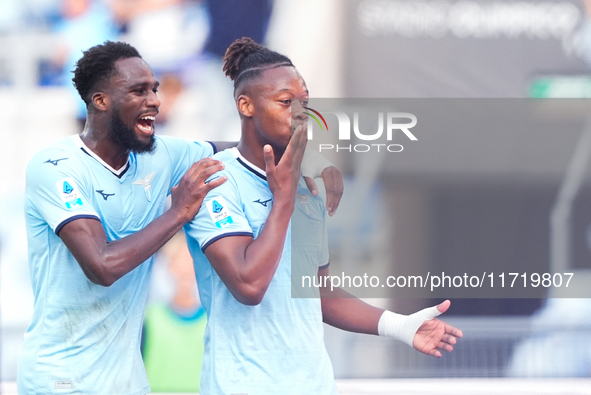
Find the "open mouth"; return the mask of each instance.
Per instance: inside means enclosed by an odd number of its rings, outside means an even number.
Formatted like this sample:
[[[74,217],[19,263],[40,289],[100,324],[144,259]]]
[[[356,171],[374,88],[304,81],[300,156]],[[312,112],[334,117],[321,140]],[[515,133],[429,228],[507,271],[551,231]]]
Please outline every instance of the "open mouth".
[[[154,128],[153,128],[155,120],[155,116],[144,116],[140,118],[139,118],[137,122],[137,125],[140,130],[145,132],[148,133],[153,133]]]

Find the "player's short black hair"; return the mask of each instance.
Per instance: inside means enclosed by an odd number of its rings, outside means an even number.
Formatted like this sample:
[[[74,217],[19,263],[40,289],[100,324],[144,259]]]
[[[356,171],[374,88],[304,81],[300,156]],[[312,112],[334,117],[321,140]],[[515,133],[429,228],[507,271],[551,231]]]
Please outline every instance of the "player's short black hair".
[[[88,107],[91,101],[91,96],[98,85],[106,81],[112,76],[115,71],[115,62],[121,59],[125,59],[135,57],[141,57],[138,51],[131,45],[123,42],[117,42],[107,41],[102,44],[97,45],[83,52],[83,56],[77,61],[72,80],[79,94]]]
[[[265,70],[269,68],[284,66],[293,66],[291,60],[285,56],[269,49],[247,37],[243,37],[234,41],[227,49],[223,60],[223,70],[230,79],[234,81],[234,91],[236,91],[241,84],[260,75]]]

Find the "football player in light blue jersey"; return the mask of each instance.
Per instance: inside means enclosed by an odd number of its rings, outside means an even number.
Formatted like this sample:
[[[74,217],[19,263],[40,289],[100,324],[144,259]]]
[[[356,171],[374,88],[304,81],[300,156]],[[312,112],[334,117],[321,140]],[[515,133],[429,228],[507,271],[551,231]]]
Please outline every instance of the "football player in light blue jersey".
[[[18,366],[18,390],[20,394],[146,394],[150,389],[140,353],[140,336],[153,254],[195,215],[206,192],[224,182],[224,176],[206,184],[205,179],[224,167],[217,161],[207,158],[215,153],[212,145],[154,136],[153,126],[160,102],[156,95],[158,84],[150,68],[133,47],[123,43],[106,42],[87,51],[77,64],[74,82],[88,109],[88,119],[82,134],[69,137],[38,153],[28,162],[26,187],[26,215],[30,272],[35,300],[32,322],[27,330]],[[165,212],[165,197],[172,191],[172,206]]]
[[[29,162],[26,180],[26,217],[30,272],[35,301],[32,322],[27,330],[18,366],[18,390],[20,394],[146,394],[149,388],[140,353],[140,336],[153,254],[195,215],[206,192],[224,182],[224,176],[206,184],[205,179],[224,167],[220,162],[208,158],[215,152],[212,145],[154,136],[154,122],[160,103],[156,95],[158,84],[150,68],[133,47],[123,43],[106,42],[87,51],[77,64],[74,83],[88,107],[88,119],[81,135],[71,136],[36,154]],[[176,184],[170,209],[165,212],[165,198]]]
[[[224,57],[224,71],[234,82],[236,100],[242,123],[242,136],[238,146],[213,156],[225,164],[224,174],[228,181],[208,194],[194,220],[185,226],[189,248],[193,257],[201,300],[208,315],[201,381],[201,394],[336,394],[331,364],[324,346],[322,321],[351,331],[392,336],[407,341],[409,335],[416,348],[432,356],[441,356],[439,349],[450,351],[461,331],[433,318],[448,308],[449,301],[409,316],[402,316],[370,306],[356,299],[291,298],[292,257],[304,257],[296,268],[316,274],[327,273],[328,265],[325,224],[323,199],[307,193],[298,171],[307,137],[303,126],[306,119],[300,112],[292,112],[292,103],[306,105],[308,92],[304,81],[288,58],[264,47],[247,38],[234,41]],[[292,252],[290,218],[295,205],[294,216],[310,216],[310,221],[295,231],[308,234],[313,240],[310,246],[295,244]],[[326,290],[319,290],[317,296],[330,296]],[[342,290],[335,290],[335,296],[343,296]]]
[[[206,158],[214,154],[215,145],[154,136],[154,122],[160,103],[156,95],[158,84],[149,66],[134,48],[124,43],[107,42],[89,49],[78,62],[73,81],[87,107],[87,120],[83,133],[62,140],[31,158],[27,169],[26,210],[30,270],[35,300],[32,322],[27,330],[18,366],[18,389],[20,394],[146,394],[149,387],[140,353],[140,336],[153,254],[196,214],[206,193],[224,182],[225,176],[205,184],[207,178],[224,167],[220,162]],[[165,197],[172,192],[172,206],[165,212]],[[336,189],[330,199],[335,207],[341,196]],[[322,174],[329,177],[341,174],[333,168]],[[227,147],[236,143],[215,143]]]

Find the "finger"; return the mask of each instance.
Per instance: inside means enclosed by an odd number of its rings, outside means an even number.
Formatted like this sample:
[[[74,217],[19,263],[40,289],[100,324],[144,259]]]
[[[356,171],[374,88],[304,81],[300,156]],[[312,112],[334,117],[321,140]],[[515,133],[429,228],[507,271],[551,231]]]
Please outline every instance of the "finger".
[[[342,173],[333,166],[322,171],[321,176],[325,184],[327,194],[326,198],[327,208],[330,216],[334,215],[340,203],[344,188],[343,183]]]
[[[210,158],[205,158],[193,163],[189,170],[191,171],[195,171],[195,170],[213,166],[222,163],[221,161]]]
[[[194,163],[193,165],[202,166],[210,166],[218,163],[222,163],[219,160],[208,157],[209,158],[204,158]]]
[[[198,183],[205,183],[208,178],[209,178],[216,173],[224,169],[225,168],[224,164],[220,162],[219,164],[208,167],[201,170],[201,172],[196,179],[197,184]]]
[[[227,178],[227,177],[222,175],[222,176],[216,178],[211,180],[205,184],[203,188],[206,193],[205,194],[209,193],[208,192],[226,182]]]
[[[443,342],[439,342],[438,346],[436,347],[438,348],[448,352],[451,352],[453,349],[453,347],[449,344]]]
[[[302,124],[296,128],[296,130],[293,136],[292,135],[292,139],[294,139],[298,145],[298,146],[302,145],[306,146],[307,136],[307,124]]]
[[[188,170],[182,178],[186,180],[192,184],[196,182],[198,178],[203,171],[205,169],[209,167],[218,165],[222,164],[222,162],[210,158],[206,158],[196,162],[192,164]]]
[[[308,139],[307,124],[304,124],[302,128],[301,134],[299,138],[299,144],[301,144],[303,148],[302,153],[302,158],[306,150]]]
[[[429,351],[428,355],[430,355],[437,358],[440,358],[442,355],[440,351],[436,349],[432,349],[434,350]]]
[[[312,194],[312,195],[316,196],[318,193],[318,188],[313,178],[309,177],[304,177],[304,180],[308,188]]]
[[[263,153],[265,164],[267,174],[268,173],[272,173],[275,169],[275,162],[273,150],[270,145],[265,145],[263,148]],[[288,144],[288,148],[289,150],[289,146]]]
[[[335,214],[338,207],[340,203],[342,194],[335,194],[334,192],[328,191],[327,192],[327,209],[329,212],[329,216],[333,216]]]
[[[440,315],[442,313],[438,310],[438,306],[431,306],[419,311],[419,312],[415,313],[417,316],[426,321],[431,320]],[[439,320],[434,320],[437,321]]]
[[[301,164],[304,155],[306,144],[307,135],[304,131],[303,125],[299,125],[296,129],[294,133],[291,138],[290,143],[292,147],[293,162],[297,165]]]
[[[461,338],[463,336],[463,332],[459,329],[452,326],[448,324],[446,324],[445,327],[445,332],[457,338]]]
[[[442,341],[448,344],[455,345],[457,341],[455,337],[448,334],[444,334],[442,337]]]
[[[302,133],[303,128],[301,124],[295,130],[295,131],[292,135],[290,140],[290,144],[292,147],[292,152],[294,155],[302,150],[302,143],[303,131]]]
[[[290,169],[291,169],[292,161],[293,141],[294,142],[291,138],[282,156],[279,161],[278,166],[280,165],[282,166],[286,166]]]
[[[301,138],[304,129],[302,124],[301,124],[297,126],[293,134],[292,133],[291,139],[297,142],[300,142],[301,140],[300,136]]]
[[[440,313],[442,313],[446,312],[449,307],[450,307],[451,303],[451,301],[449,300],[445,300],[445,301],[438,305],[437,308],[438,309]]]

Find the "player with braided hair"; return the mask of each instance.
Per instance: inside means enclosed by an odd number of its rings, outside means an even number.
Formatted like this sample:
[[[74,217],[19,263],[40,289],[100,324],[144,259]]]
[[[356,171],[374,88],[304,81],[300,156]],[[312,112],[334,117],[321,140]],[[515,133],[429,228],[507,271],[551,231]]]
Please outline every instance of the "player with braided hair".
[[[193,258],[201,299],[208,316],[201,383],[201,394],[336,394],[332,367],[324,345],[322,321],[350,331],[391,336],[409,342],[422,352],[438,357],[442,350],[450,351],[461,331],[434,318],[449,308],[449,301],[406,317],[372,307],[355,298],[333,299],[346,296],[342,290],[317,289],[316,298],[291,298],[291,277],[293,269],[322,274],[328,272],[328,251],[325,234],[326,222],[324,199],[310,194],[298,173],[306,140],[305,125],[307,117],[297,110],[308,101],[308,92],[305,82],[289,59],[246,38],[234,42],[228,49],[224,61],[224,72],[234,81],[235,97],[241,121],[241,139],[238,146],[213,156],[225,164],[224,174],[228,181],[207,195],[195,219],[185,226],[189,248]],[[308,246],[290,242],[301,231],[318,245]],[[296,218],[301,224],[303,217],[304,227],[292,228]]]
[[[248,38],[242,38],[237,40],[229,47],[224,59],[224,63],[223,70],[226,76],[230,77],[234,84],[235,93],[244,81],[252,80],[260,75],[262,71],[266,69],[284,66],[293,66],[291,60],[285,56],[270,50]]]
[[[280,67],[294,66],[288,57],[268,49],[246,37],[234,41],[228,49],[224,59],[223,71],[234,83],[234,96],[237,101],[236,92],[249,81],[256,79],[264,70]],[[323,169],[321,173],[315,176],[321,176],[325,184],[327,208],[329,215],[333,216],[340,201],[340,195],[343,189],[340,175],[335,167],[330,165],[328,161],[324,162],[321,155],[313,155],[313,151],[305,150],[302,168],[306,167],[307,171],[301,170],[304,176],[313,173],[314,169]],[[304,177],[307,187],[316,196],[318,189],[314,181],[314,177]]]

